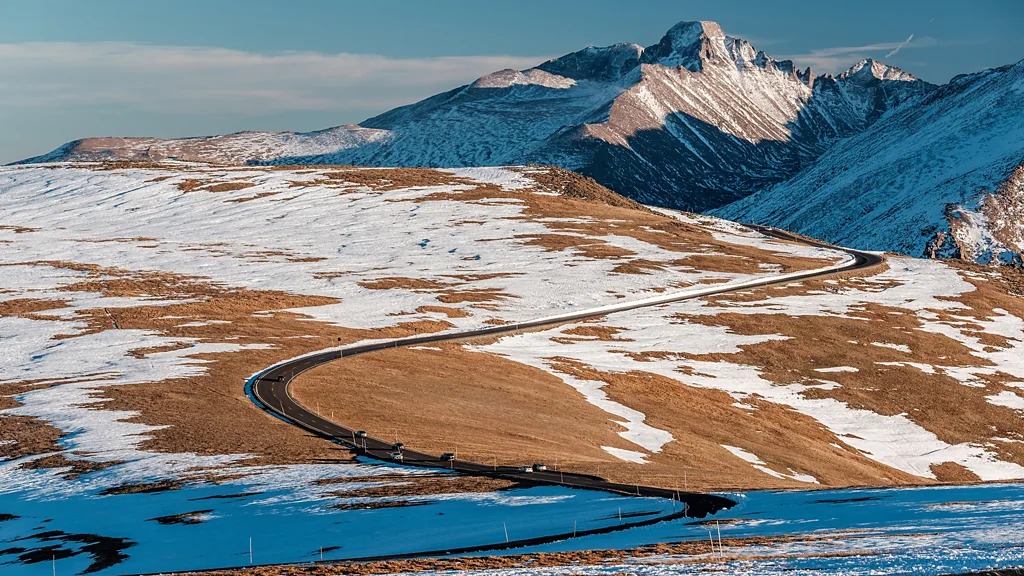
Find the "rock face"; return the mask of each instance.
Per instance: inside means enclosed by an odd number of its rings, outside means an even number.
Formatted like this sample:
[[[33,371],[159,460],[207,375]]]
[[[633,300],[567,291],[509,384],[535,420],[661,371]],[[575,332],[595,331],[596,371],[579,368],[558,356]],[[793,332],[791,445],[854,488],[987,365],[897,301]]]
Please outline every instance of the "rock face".
[[[792,179],[715,211],[717,215],[732,219],[772,224],[836,242],[869,249],[892,250],[914,255],[961,257],[980,262],[1020,262],[1024,247],[1024,117],[1024,60],[1014,65],[955,78],[950,83],[891,112],[859,134],[836,144],[812,166]]]
[[[646,203],[693,210],[718,207],[789,178],[817,158],[838,139],[857,134],[899,103],[932,91],[934,87],[898,69],[873,61],[864,61],[839,76],[816,76],[809,70],[797,71],[791,61],[777,61],[740,39],[729,36],[714,22],[682,22],[671,28],[660,42],[647,48],[631,44],[587,48],[523,71],[503,70],[456,89],[372,118],[359,125],[309,134],[242,134],[229,136],[230,145],[208,139],[93,144],[89,139],[64,147],[37,160],[112,158],[159,154],[178,158],[285,163],[330,163],[381,166],[475,166],[544,163],[577,170],[626,195]]]

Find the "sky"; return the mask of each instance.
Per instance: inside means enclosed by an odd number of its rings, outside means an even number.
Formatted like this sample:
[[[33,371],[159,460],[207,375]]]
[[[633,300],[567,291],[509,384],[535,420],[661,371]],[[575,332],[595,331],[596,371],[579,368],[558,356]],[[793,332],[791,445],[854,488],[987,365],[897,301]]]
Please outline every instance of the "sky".
[[[673,0],[288,0],[1,0],[0,5],[0,164],[50,151],[66,141],[89,136],[192,136],[248,130],[311,130],[360,121],[390,109],[462,85],[497,69],[528,67],[587,46],[629,42],[652,45],[678,20],[714,20],[730,35],[744,38],[777,59],[789,58],[820,73],[841,71],[868,56],[900,67],[930,82],[942,83],[957,75],[1024,60],[1024,0],[818,2],[771,0],[721,2]]]

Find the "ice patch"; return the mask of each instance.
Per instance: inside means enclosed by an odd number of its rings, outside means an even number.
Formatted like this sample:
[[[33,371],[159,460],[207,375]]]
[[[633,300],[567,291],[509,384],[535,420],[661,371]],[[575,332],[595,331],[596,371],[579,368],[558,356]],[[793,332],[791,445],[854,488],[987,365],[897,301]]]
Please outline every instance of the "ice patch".
[[[819,484],[818,480],[810,475],[798,473],[790,469],[788,474],[783,474],[771,469],[756,455],[748,451],[738,447],[726,445],[720,445],[737,457],[741,458],[751,464],[754,468],[771,476],[781,479],[790,479],[808,483]]]
[[[816,372],[825,373],[836,373],[847,372],[854,373],[859,372],[859,369],[855,367],[845,366],[835,366],[837,367],[832,367],[815,369]]]
[[[611,455],[624,461],[640,464],[646,464],[646,454],[636,451],[606,446],[601,446],[602,449]]]

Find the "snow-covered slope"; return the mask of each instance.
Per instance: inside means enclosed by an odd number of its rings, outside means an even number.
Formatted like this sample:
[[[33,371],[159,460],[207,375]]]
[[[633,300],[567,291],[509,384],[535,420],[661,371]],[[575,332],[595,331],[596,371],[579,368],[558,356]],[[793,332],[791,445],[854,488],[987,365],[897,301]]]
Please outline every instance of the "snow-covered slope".
[[[326,132],[330,138],[313,139],[306,135],[231,135],[230,154],[217,149],[221,143],[212,140],[114,142],[85,140],[40,158],[48,161],[97,159],[97,150],[109,157],[143,157],[151,153],[197,160],[265,161],[295,163],[446,167],[540,163],[559,165],[589,175],[619,192],[648,203],[699,211],[720,206],[790,177],[829,147],[837,139],[858,133],[898,103],[935,88],[898,69],[873,61],[863,61],[839,76],[816,76],[809,70],[797,71],[791,61],[776,61],[744,40],[728,36],[714,22],[682,22],[671,28],[660,42],[646,49],[632,43],[580,50],[525,71],[503,70],[453,90],[367,120],[358,127],[339,127]]]
[[[49,153],[19,162],[19,164],[56,162],[68,159],[80,161],[143,160],[159,161],[169,159],[229,164],[244,164],[248,162],[269,160],[283,155],[316,154],[330,153],[339,149],[358,146],[370,148],[387,140],[389,132],[348,125],[306,133],[286,132],[275,133],[250,131],[220,136],[167,139],[143,137],[106,137],[81,139],[68,143]]]
[[[834,146],[811,167],[791,180],[720,209],[715,213],[731,219],[768,223],[840,243],[871,249],[895,250],[913,255],[959,256],[984,262],[1019,260],[1024,250],[1024,117],[1024,60],[1014,65],[959,77],[931,94],[904,106],[878,121],[867,130]]]

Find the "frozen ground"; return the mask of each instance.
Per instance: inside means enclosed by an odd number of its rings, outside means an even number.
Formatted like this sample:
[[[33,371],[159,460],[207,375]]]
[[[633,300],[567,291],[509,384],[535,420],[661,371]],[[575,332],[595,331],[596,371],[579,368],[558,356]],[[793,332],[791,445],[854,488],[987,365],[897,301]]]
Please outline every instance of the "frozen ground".
[[[598,565],[557,568],[479,571],[473,574],[511,575],[528,574],[699,574],[708,572],[764,576],[825,574],[846,576],[863,575],[942,574],[1024,566],[1024,484],[1007,484],[963,487],[863,490],[833,490],[806,492],[754,492],[738,495],[741,504],[706,523],[676,522],[641,528],[613,536],[598,536],[542,547],[547,551],[628,547],[657,542],[695,541],[708,542],[708,530],[720,530],[725,546],[716,559],[709,543],[704,557],[660,555]],[[766,545],[730,546],[729,539],[755,537],[781,538],[795,536],[792,541]]]
[[[36,473],[31,487],[11,488],[11,465],[4,465],[0,510],[16,517],[0,523],[0,561],[5,575],[28,576],[48,573],[50,556],[56,556],[58,574],[80,573],[111,557],[92,546],[84,536],[102,536],[126,557],[96,573],[117,574],[247,565],[251,536],[255,564],[309,562],[323,557],[330,560],[504,542],[506,529],[512,539],[613,525],[638,513],[671,512],[671,502],[549,487],[510,490],[505,492],[394,499],[395,508],[337,510],[331,507],[367,503],[368,499],[344,496],[344,492],[372,485],[375,475],[418,474],[423,471],[376,465],[268,467],[219,484],[199,483],[175,490],[145,494],[99,495],[120,479],[115,470],[93,474],[60,495],[48,491],[46,473]],[[709,528],[722,533],[724,560],[708,552],[699,556],[649,556],[618,563],[557,569],[497,570],[488,574],[610,574],[630,572],[685,574],[708,570],[770,575],[795,573],[866,574],[946,573],[1024,565],[1024,484],[937,488],[760,492],[726,495],[738,499],[740,505],[707,521],[683,520],[509,551],[515,553],[634,548],[648,544],[688,541],[706,542]],[[773,544],[740,547],[729,542],[738,538],[787,539]],[[197,523],[162,523],[154,519],[192,513]],[[19,562],[17,556],[36,550],[35,563]],[[248,470],[237,468],[224,470],[225,475]]]
[[[55,557],[58,574],[74,574],[97,569],[99,574],[122,574],[248,565],[249,538],[253,538],[253,561],[260,564],[305,562],[319,559],[321,546],[325,560],[416,552],[505,542],[506,529],[511,540],[583,530],[618,524],[620,515],[671,512],[671,500],[620,497],[602,493],[544,487],[492,492],[424,496],[367,498],[354,495],[357,490],[402,482],[397,476],[424,474],[424,470],[372,464],[223,467],[216,473],[227,481],[194,483],[178,489],[148,493],[104,495],[104,491],[123,485],[125,475],[117,466],[70,481],[59,479],[54,471],[25,471],[12,462],[0,463],[0,515],[15,516],[0,522],[0,571],[6,576],[32,576],[49,572],[51,557]],[[192,518],[195,523],[169,522],[176,514]],[[96,540],[108,545],[107,551],[93,545]],[[373,477],[384,474],[392,476],[378,482]],[[381,508],[359,509],[370,504]]]

